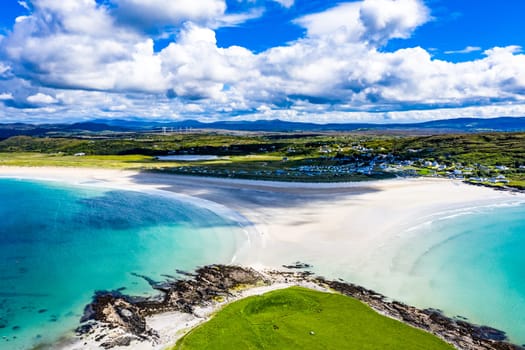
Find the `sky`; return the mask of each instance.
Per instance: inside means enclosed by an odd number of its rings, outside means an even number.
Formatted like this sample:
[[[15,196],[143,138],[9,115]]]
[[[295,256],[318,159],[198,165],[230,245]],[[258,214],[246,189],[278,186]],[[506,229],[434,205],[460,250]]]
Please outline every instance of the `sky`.
[[[525,116],[525,26],[521,17],[525,11],[525,0],[364,0],[358,1],[300,0],[3,0],[0,15],[0,122],[72,122],[103,118],[173,120],[197,119],[201,121],[274,119],[311,122],[412,122],[463,117]]]

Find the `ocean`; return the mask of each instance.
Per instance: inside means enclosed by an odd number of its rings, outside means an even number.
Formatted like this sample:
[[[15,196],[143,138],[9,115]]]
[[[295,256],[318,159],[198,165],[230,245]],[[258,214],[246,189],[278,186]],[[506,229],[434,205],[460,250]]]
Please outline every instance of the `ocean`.
[[[48,182],[7,179],[0,180],[0,349],[28,349],[38,344],[52,342],[71,333],[78,324],[84,308],[97,290],[118,290],[135,295],[151,295],[155,293],[144,280],[135,274],[144,275],[157,280],[164,280],[169,276],[176,275],[176,268],[189,271],[206,264],[217,263],[230,263],[236,252],[247,240],[246,234],[237,222],[218,215],[210,210],[174,196],[161,196],[138,192],[78,186],[71,186]]]

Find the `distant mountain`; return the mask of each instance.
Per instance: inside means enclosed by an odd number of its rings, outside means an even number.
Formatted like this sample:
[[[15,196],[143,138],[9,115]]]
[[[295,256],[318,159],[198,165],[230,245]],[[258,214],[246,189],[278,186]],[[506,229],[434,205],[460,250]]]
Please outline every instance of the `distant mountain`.
[[[497,118],[491,118],[487,119],[475,118],[463,118],[444,120],[431,121],[418,124],[411,124],[417,127],[421,128],[440,129],[444,129],[466,131],[470,132],[491,131],[525,131],[525,117],[501,117]]]
[[[69,125],[63,128],[63,130],[72,131],[84,131],[101,132],[106,131],[121,132],[130,131],[130,127],[119,126],[115,125],[111,125],[104,123],[100,123],[93,121],[91,122],[82,122]]]
[[[223,121],[208,123],[192,120],[188,120],[177,122],[160,122],[141,120],[127,120],[97,119],[92,121],[69,124],[42,124],[36,125],[19,123],[7,124],[0,124],[0,139],[21,135],[34,136],[49,136],[65,134],[92,133],[104,133],[137,132],[158,131],[165,127],[171,130],[203,129],[237,131],[286,132],[325,132],[334,131],[338,132],[351,131],[420,131],[432,133],[455,132],[475,132],[492,131],[496,132],[525,131],[525,117],[501,117],[492,119],[464,118],[405,124],[342,123],[336,123],[322,124],[293,122],[277,120],[237,121]]]
[[[445,132],[449,131],[464,132],[497,131],[525,131],[525,117],[500,117],[498,118],[485,119],[477,118],[463,118],[425,122],[421,123],[399,124],[348,123],[334,123],[324,124],[293,122],[278,120],[234,121],[221,121],[209,123],[205,123],[194,120],[188,120],[177,122],[159,122],[137,121],[115,120],[95,120],[95,122],[114,126],[126,127],[137,129],[150,129],[166,127],[176,130],[189,128],[198,129],[209,129],[245,131],[285,132],[304,131],[345,131],[368,130],[433,130]]]
[[[80,122],[82,123],[66,124],[38,124],[38,125],[18,123],[8,124],[0,124],[0,140],[14,136],[50,136],[55,134],[74,133],[86,133],[115,132],[138,131],[129,127],[113,126],[96,122]]]

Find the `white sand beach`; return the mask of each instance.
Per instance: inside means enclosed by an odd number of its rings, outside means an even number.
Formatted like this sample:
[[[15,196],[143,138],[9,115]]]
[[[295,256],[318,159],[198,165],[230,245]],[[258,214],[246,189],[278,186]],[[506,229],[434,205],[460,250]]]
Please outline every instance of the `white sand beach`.
[[[55,181],[87,186],[97,186],[142,191],[160,190],[187,196],[199,200],[217,210],[228,208],[240,214],[238,218],[252,236],[252,246],[238,254],[234,262],[260,268],[277,267],[299,260],[308,263],[320,259],[329,259],[342,268],[357,267],[370,264],[375,252],[408,228],[427,221],[433,216],[440,216],[474,207],[525,201],[525,195],[478,187],[451,180],[427,178],[401,179],[368,182],[348,183],[287,183],[179,176],[104,169],[0,167],[0,176],[5,177],[37,179]]]
[[[398,238],[410,228],[430,220],[434,217],[455,214],[468,209],[482,206],[511,204],[525,201],[525,195],[473,186],[457,181],[428,178],[402,179],[355,183],[308,184],[302,183],[284,183],[177,176],[129,171],[70,168],[26,168],[0,167],[0,177],[41,179],[88,186],[100,186],[142,191],[165,191],[195,198],[213,209],[234,215],[250,236],[250,245],[239,251],[233,262],[261,269],[276,268],[298,261],[314,264],[317,272],[332,278],[343,276],[358,284],[374,289],[382,287],[376,281],[390,274],[390,266],[400,247],[396,245]],[[175,329],[165,327],[180,316],[173,318],[160,316],[152,320],[157,329],[166,328],[166,336]]]

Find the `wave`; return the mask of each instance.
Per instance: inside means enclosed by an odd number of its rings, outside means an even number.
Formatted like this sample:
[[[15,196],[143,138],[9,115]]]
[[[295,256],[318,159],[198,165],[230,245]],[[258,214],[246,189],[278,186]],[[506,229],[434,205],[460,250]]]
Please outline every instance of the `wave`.
[[[421,228],[430,226],[436,223],[454,219],[459,217],[487,213],[494,210],[505,208],[513,208],[523,206],[525,206],[525,199],[516,199],[518,200],[507,201],[495,203],[476,205],[455,209],[450,209],[433,213],[429,215],[421,217],[416,223],[403,230],[398,236],[402,236],[406,233],[409,233],[419,231]]]

